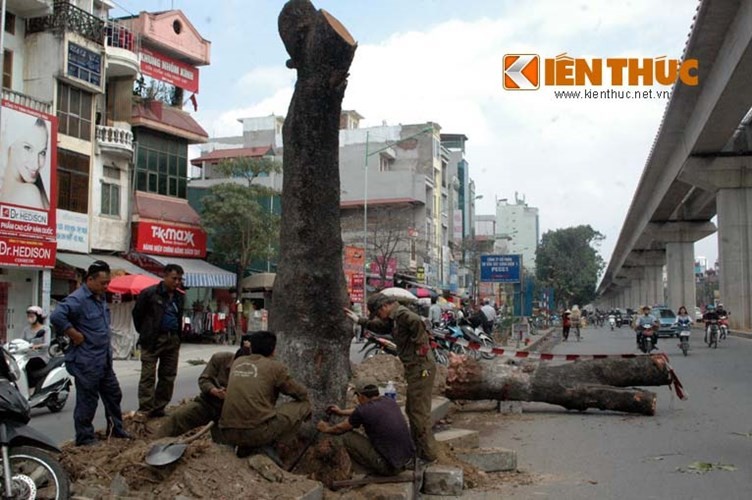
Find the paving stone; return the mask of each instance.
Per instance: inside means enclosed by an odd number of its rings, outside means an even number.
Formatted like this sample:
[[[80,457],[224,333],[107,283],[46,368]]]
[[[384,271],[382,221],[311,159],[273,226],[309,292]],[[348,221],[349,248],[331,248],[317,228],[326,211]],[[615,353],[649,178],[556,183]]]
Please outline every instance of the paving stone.
[[[448,445],[453,449],[461,448],[466,449],[479,447],[479,432],[473,430],[452,428],[434,434],[435,438],[438,442],[444,443]]]
[[[523,409],[522,402],[518,401],[498,401],[497,411],[502,414],[523,414]]]
[[[461,496],[463,488],[463,470],[460,468],[442,465],[431,465],[425,469],[423,480],[423,493],[431,495],[446,495]]]
[[[515,450],[500,448],[480,448],[482,449],[460,450],[456,450],[456,456],[461,460],[468,463],[485,472],[510,471],[517,469],[517,456]]]
[[[358,498],[362,498],[368,500],[415,500],[414,492],[412,483],[399,483],[397,484],[373,484],[362,487],[356,490],[358,494]]]
[[[310,490],[304,494],[297,497],[297,500],[322,500],[324,496],[324,489],[322,483],[318,482],[314,483]]]
[[[451,410],[452,402],[448,398],[440,397],[433,397],[431,404],[431,417],[434,424],[440,420],[444,419],[448,415],[450,408]],[[406,415],[404,406],[401,407],[402,412]]]

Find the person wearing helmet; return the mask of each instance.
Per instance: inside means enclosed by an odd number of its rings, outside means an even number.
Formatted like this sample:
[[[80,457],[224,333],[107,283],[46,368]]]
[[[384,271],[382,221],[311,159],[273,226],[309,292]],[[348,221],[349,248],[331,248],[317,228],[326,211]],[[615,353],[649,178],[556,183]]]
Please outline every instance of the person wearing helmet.
[[[717,322],[720,316],[714,304],[709,304],[706,306],[706,310],[703,316],[703,321],[705,325],[705,329],[704,342],[707,343],[708,339],[708,334],[710,330],[710,322],[714,320]]]
[[[28,324],[23,328],[23,339],[31,343],[34,350],[43,350],[49,348],[51,338],[50,329],[44,324],[48,316],[41,307],[34,305],[28,307],[26,311]]]

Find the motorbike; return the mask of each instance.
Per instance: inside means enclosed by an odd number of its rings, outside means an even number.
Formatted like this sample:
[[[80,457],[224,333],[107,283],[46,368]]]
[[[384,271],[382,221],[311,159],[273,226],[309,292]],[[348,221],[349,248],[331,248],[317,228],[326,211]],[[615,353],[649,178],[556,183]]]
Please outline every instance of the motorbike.
[[[718,320],[714,319],[707,320],[706,333],[706,341],[709,347],[714,348],[718,348],[718,343],[719,327]]]
[[[688,355],[689,347],[689,343],[691,331],[691,326],[687,324],[688,325],[680,325],[680,331],[679,335],[680,343],[679,345],[685,357]]]
[[[728,331],[728,317],[724,315],[719,317],[718,323],[719,329],[719,339],[724,341],[727,337]]]
[[[616,325],[616,320],[615,316],[611,315],[608,317],[609,327],[610,325],[610,330],[613,331]]]
[[[362,353],[362,360],[365,360],[377,355],[386,354],[397,356],[397,348],[390,335],[379,335],[369,331],[365,336],[366,340],[359,352]]]
[[[654,347],[653,341],[653,337],[655,334],[653,326],[649,325],[644,325],[640,327],[639,347],[642,352],[648,354],[651,352]]]
[[[51,453],[60,453],[55,441],[28,426],[31,410],[27,398],[21,393],[17,384],[24,375],[13,357],[4,347],[0,346],[0,488],[0,498],[8,500],[13,499],[32,499],[36,498],[67,499],[70,495],[70,481],[60,462]]]
[[[19,391],[27,400],[31,408],[46,407],[53,413],[60,412],[66,404],[72,384],[71,378],[65,368],[65,361],[62,355],[55,355],[49,356],[49,360],[35,355],[32,344],[24,339],[14,339],[7,344],[7,350],[19,367],[21,375],[16,382]],[[56,343],[51,343],[50,352],[58,353],[53,347]]]

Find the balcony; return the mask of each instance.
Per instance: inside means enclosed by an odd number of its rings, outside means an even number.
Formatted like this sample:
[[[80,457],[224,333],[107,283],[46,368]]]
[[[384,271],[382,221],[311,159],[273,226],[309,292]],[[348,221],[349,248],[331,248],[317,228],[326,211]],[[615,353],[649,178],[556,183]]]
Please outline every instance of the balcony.
[[[53,13],[50,15],[28,19],[26,29],[27,34],[49,31],[57,33],[69,32],[74,32],[87,39],[95,43],[103,45],[105,32],[105,22],[101,19],[79,8],[65,0],[57,0],[54,2]]]
[[[53,4],[52,0],[8,0],[6,7],[7,10],[22,18],[27,18],[43,16],[51,14],[53,10]]]
[[[128,159],[132,158],[133,152],[133,135],[131,131],[117,127],[96,125],[96,138],[99,151],[108,153]]]
[[[116,23],[108,22],[105,28],[105,46],[107,65],[107,77],[135,77],[138,73],[140,69],[140,65],[138,53],[138,38],[128,28]]]
[[[41,101],[25,94],[8,89],[2,89],[2,99],[27,108],[49,115],[53,113],[52,104],[51,102]]]

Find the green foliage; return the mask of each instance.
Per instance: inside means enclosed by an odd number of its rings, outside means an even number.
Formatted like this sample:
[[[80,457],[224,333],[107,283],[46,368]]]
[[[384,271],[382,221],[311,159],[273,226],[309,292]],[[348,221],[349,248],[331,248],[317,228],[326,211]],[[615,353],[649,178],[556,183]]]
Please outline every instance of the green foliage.
[[[536,276],[539,284],[552,287],[561,307],[570,306],[574,304],[584,305],[595,299],[598,276],[605,264],[597,249],[604,236],[588,225],[573,227],[545,232],[536,251]]]
[[[219,166],[218,170],[223,169],[226,174],[247,179],[247,185],[230,182],[219,184],[212,187],[207,195],[202,198],[202,226],[212,240],[215,254],[224,262],[236,262],[240,270],[245,270],[254,259],[266,259],[271,258],[279,236],[279,216],[272,214],[263,200],[274,195],[274,191],[268,188],[252,184],[253,180],[262,173],[268,173],[278,168],[278,163],[245,158],[228,162]]]
[[[252,186],[253,181],[259,176],[273,173],[277,173],[281,171],[281,164],[272,157],[265,156],[258,158],[241,157],[222,162],[214,167],[215,171],[221,175],[227,177],[246,179],[248,186]]]

